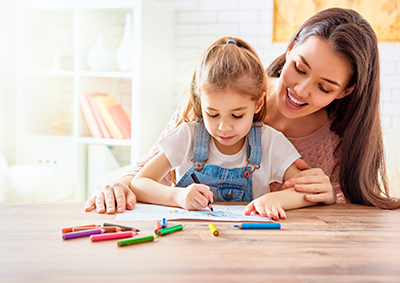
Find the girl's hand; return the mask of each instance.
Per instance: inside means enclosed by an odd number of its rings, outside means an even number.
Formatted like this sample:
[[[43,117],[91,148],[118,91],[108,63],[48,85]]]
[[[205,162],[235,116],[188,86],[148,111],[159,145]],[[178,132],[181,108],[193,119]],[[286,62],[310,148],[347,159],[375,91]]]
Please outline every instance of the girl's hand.
[[[300,159],[296,159],[295,163],[298,169],[303,171],[294,176],[288,180],[282,185],[282,189],[294,187],[297,192],[309,193],[304,196],[306,201],[317,203],[332,204],[336,202],[336,194],[333,188],[329,178],[320,168],[312,168],[304,161]],[[308,195],[313,194],[315,195]]]
[[[245,207],[245,215],[249,215],[253,212],[265,217],[266,216],[276,220],[280,218],[282,219],[286,219],[286,212],[282,209],[282,205],[280,199],[273,193],[268,193],[254,200]]]
[[[105,213],[107,210],[107,214],[113,214],[116,212],[120,213],[124,212],[125,208],[129,210],[133,209],[136,203],[136,197],[133,193],[129,188],[129,184],[133,177],[131,176],[127,176],[114,183],[105,186],[99,193],[88,200],[85,204],[84,211],[89,212],[95,207],[98,213]]]
[[[208,186],[201,184],[192,184],[185,188],[179,188],[176,198],[178,205],[183,208],[189,210],[200,210],[208,206],[208,201],[213,202],[213,194]]]

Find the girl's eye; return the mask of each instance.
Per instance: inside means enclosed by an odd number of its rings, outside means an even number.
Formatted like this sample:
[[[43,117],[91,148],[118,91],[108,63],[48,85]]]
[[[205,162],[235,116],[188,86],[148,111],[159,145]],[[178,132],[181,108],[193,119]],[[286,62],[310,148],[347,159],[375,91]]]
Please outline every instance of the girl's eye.
[[[297,72],[301,74],[305,74],[305,72],[301,71],[298,67],[296,63],[294,66],[294,67]]]
[[[232,114],[233,117],[239,119],[243,117],[244,115],[243,114],[238,116],[236,115],[234,115]]]
[[[212,115],[208,113],[208,115],[210,118],[214,118],[218,116],[218,114]]]

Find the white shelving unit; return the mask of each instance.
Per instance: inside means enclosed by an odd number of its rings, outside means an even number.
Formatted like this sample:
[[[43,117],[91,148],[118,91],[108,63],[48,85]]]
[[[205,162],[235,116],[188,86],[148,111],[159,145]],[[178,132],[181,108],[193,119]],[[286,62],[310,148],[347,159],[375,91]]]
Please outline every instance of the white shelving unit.
[[[87,198],[88,172],[98,166],[88,154],[91,145],[101,145],[109,147],[121,166],[136,162],[149,148],[155,142],[169,118],[172,110],[172,63],[173,11],[155,3],[151,4],[141,0],[85,1],[21,1],[18,6],[18,39],[17,96],[17,162],[25,164],[44,164],[55,168],[66,175],[75,185],[75,200],[83,200]],[[92,138],[79,104],[79,95],[91,92],[107,93],[116,97],[132,120],[132,139]],[[110,69],[106,71],[91,71],[85,57],[88,51],[96,42],[97,35],[102,34],[106,46],[114,55],[123,37],[125,26],[125,16],[128,12],[132,14],[133,30],[133,69],[128,72],[119,70],[114,58]],[[53,69],[53,56],[42,52],[45,37],[55,29],[69,40],[64,40],[63,51],[59,57],[60,69]]]

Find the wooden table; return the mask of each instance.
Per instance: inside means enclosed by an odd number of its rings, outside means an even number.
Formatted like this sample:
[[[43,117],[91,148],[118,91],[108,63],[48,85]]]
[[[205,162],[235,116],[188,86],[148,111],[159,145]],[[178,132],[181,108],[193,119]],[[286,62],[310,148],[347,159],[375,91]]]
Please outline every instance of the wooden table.
[[[281,230],[239,230],[232,227],[233,223],[215,223],[221,234],[217,237],[211,236],[207,221],[173,221],[187,225],[183,231],[161,237],[157,241],[124,247],[117,247],[116,241],[110,241],[93,243],[87,238],[64,241],[62,237],[61,228],[94,223],[114,222],[114,215],[104,215],[93,212],[87,213],[83,212],[83,203],[27,204],[1,203],[0,208],[0,219],[2,230],[0,234],[0,282],[268,282],[323,282],[400,282],[400,211],[387,211],[369,207],[348,204],[322,205],[287,212],[288,219],[280,221],[282,226]],[[142,230],[141,235],[151,234],[154,229],[154,222],[117,222],[122,224],[135,226]]]

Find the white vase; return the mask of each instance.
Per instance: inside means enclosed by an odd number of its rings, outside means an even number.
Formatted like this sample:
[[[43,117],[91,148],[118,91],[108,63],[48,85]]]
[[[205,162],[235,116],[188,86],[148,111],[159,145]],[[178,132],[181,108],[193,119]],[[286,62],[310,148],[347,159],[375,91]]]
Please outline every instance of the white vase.
[[[131,71],[133,66],[133,45],[132,22],[132,16],[131,12],[126,14],[125,24],[125,28],[123,38],[119,46],[116,51],[115,57],[117,64],[118,68],[122,71]]]
[[[111,53],[104,44],[103,36],[102,34],[98,34],[96,44],[92,47],[89,50],[87,54],[87,62],[91,70],[96,71],[108,71],[110,68],[112,61],[112,55]]]

